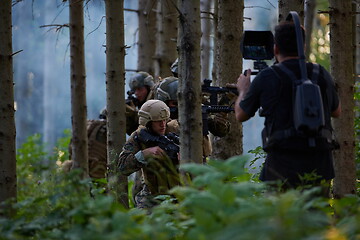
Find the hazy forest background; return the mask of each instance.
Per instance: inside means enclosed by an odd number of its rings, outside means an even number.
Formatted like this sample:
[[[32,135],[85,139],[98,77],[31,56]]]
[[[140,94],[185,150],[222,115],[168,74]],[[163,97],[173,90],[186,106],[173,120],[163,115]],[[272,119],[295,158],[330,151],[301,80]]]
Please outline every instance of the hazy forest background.
[[[66,160],[71,128],[71,97],[70,88],[73,78],[70,73],[70,60],[69,3],[79,3],[75,0],[64,1],[12,0],[12,41],[13,77],[15,96],[16,148],[16,160],[0,159],[4,169],[0,169],[1,190],[6,196],[0,196],[1,201],[13,196],[14,202],[8,201],[0,202],[0,239],[360,239],[360,202],[355,162],[359,163],[358,142],[353,138],[359,129],[358,120],[353,118],[359,112],[354,103],[360,96],[354,91],[355,73],[355,52],[359,44],[354,44],[357,16],[359,5],[358,1],[312,0],[306,2],[316,2],[309,58],[325,66],[333,75],[340,92],[345,117],[334,122],[335,129],[339,130],[339,142],[342,149],[335,154],[335,168],[337,176],[333,185],[335,197],[330,199],[313,198],[319,188],[308,188],[292,190],[282,193],[268,192],[266,184],[259,182],[257,173],[249,173],[245,167],[250,161],[260,163],[262,159],[260,132],[263,126],[263,119],[255,118],[243,124],[243,153],[252,150],[252,156],[235,156],[224,161],[212,160],[206,165],[180,162],[182,169],[192,174],[193,179],[185,185],[171,189],[170,195],[159,196],[161,204],[150,211],[133,208],[130,189],[126,198],[129,205],[120,203],[118,197],[110,193],[107,179],[94,180],[83,178],[77,168],[66,174],[60,171],[53,163]],[[108,104],[106,84],[107,61],[105,52],[107,45],[105,18],[105,5],[117,1],[88,0],[84,1],[87,119],[96,119],[101,109]],[[305,1],[245,0],[241,1],[215,1],[221,6],[229,7],[228,3],[244,4],[244,15],[243,30],[272,30],[281,16],[278,11],[293,7]],[[125,92],[128,87],[128,79],[138,68],[139,55],[137,51],[139,38],[138,19],[140,14],[136,11],[145,3],[156,3],[157,1],[124,1],[124,27],[126,51],[125,62]],[[244,61],[237,74],[252,66],[253,61]],[[353,25],[353,33],[343,36],[341,30],[347,30]],[[7,153],[0,143],[0,153]],[[214,53],[210,51],[210,67]],[[80,157],[81,164],[88,164]],[[333,42],[329,38],[332,29]],[[210,46],[215,38],[212,34]],[[211,77],[211,66],[207,74]],[[240,40],[237,44],[237,51],[240,47]],[[235,82],[235,77],[228,82]],[[158,1],[164,3],[173,1]],[[2,111],[10,109],[3,107]]]
[[[16,111],[17,147],[21,146],[28,137],[36,133],[40,133],[49,152],[53,148],[58,138],[64,136],[64,129],[71,129],[70,83],[69,28],[60,26],[68,22],[68,5],[62,1],[46,1],[44,5],[43,1],[22,1],[13,6],[13,46],[14,52],[23,50],[14,57],[14,72]],[[105,63],[106,59],[105,50],[105,9],[104,2],[100,0],[92,0],[87,3],[84,9],[85,13],[85,46],[88,119],[97,119],[100,111],[106,105],[105,76]],[[244,24],[244,30],[272,30],[277,21],[277,1],[247,0],[245,4],[244,14],[246,18]],[[137,67],[138,14],[134,11],[124,11],[125,30],[125,42],[127,47],[125,60],[126,76],[126,92],[128,89],[128,79],[136,71],[141,71]],[[244,152],[261,145],[260,133],[263,123],[262,119],[256,118],[244,124]],[[138,1],[124,1],[124,9],[138,10]],[[244,60],[244,67],[252,67],[252,61]],[[233,82],[237,79],[229,79],[229,82]]]

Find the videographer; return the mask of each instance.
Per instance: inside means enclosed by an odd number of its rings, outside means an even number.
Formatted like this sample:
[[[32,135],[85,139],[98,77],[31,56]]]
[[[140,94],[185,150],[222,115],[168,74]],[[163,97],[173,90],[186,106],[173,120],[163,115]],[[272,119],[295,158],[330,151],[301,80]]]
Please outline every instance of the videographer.
[[[260,176],[260,180],[268,182],[281,182],[283,189],[300,187],[304,184],[318,185],[326,181],[322,196],[329,196],[330,181],[334,176],[332,152],[333,146],[328,137],[320,136],[316,139],[316,146],[309,146],[307,137],[294,134],[293,107],[293,92],[294,84],[291,79],[279,66],[284,65],[300,79],[300,69],[295,26],[293,22],[286,21],[275,27],[274,54],[278,63],[259,72],[255,78],[250,83],[251,69],[247,70],[246,75],[241,74],[237,81],[237,87],[239,94],[235,104],[235,114],[238,121],[243,122],[254,116],[256,111],[261,108],[261,116],[265,118],[263,134],[263,147],[267,154]],[[307,76],[311,79],[315,76],[321,91],[325,120],[325,129],[332,133],[331,117],[339,117],[341,112],[339,100],[333,80],[329,73],[320,65],[318,74],[314,75],[315,65],[311,63],[306,63]],[[304,39],[305,31],[302,27],[301,31]]]

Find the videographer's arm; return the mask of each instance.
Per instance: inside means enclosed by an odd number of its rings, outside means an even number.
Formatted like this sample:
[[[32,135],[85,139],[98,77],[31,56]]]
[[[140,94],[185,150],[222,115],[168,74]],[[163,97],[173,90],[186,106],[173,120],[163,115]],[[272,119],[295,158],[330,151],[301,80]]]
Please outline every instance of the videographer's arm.
[[[339,104],[336,110],[335,110],[331,113],[331,117],[338,118],[341,114],[341,107],[340,102]]]
[[[250,81],[251,71],[249,68],[246,73],[246,76],[243,74],[240,75],[237,81],[237,87],[239,94],[237,99],[235,103],[235,116],[238,121],[243,122],[249,119],[250,117],[240,106],[240,104],[241,100],[245,97],[246,93],[247,93],[250,86]]]

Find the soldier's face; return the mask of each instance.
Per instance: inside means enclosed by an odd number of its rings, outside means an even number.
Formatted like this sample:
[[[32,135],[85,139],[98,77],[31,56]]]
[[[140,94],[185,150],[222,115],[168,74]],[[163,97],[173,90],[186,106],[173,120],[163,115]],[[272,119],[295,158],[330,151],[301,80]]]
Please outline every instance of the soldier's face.
[[[152,120],[151,125],[153,132],[154,132],[159,135],[165,135],[166,127],[166,122],[168,121],[164,120],[159,120],[161,121],[153,121]]]
[[[147,88],[145,87],[147,86],[143,86],[143,87],[136,88],[134,93],[135,93],[136,98],[141,102],[144,102],[146,99],[148,92]]]

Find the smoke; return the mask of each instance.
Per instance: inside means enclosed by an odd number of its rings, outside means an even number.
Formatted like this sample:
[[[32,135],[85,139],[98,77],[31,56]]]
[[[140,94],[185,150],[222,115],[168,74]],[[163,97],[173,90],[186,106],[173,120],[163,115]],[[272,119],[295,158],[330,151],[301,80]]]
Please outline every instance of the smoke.
[[[65,27],[58,27],[68,23],[68,3],[61,0],[45,1],[21,1],[13,7],[13,52],[24,50],[14,57],[14,72],[16,112],[17,144],[18,148],[28,136],[39,133],[43,136],[43,140],[51,150],[55,144],[56,140],[63,135],[64,129],[71,129],[70,80],[69,29]],[[87,78],[87,96],[88,118],[93,119],[98,118],[99,113],[106,104],[106,88],[105,84],[106,60],[105,52],[106,36],[105,6],[102,0],[92,0],[84,7],[85,35],[85,51]],[[245,0],[244,16],[252,20],[245,19],[244,30],[271,30],[276,23],[277,9],[277,1],[251,0]],[[137,68],[137,48],[136,44],[138,20],[137,12],[125,11],[124,15],[125,43],[127,47],[125,59],[126,79],[130,77]],[[244,124],[244,150],[253,149],[261,144],[260,133],[262,121],[256,118]],[[138,1],[126,0],[123,8],[132,9],[137,9]],[[244,68],[251,67],[253,62],[248,63],[244,62]],[[44,25],[54,25],[52,27],[39,27]],[[128,82],[126,81],[126,90],[128,90]]]
[[[27,137],[36,133],[40,133],[48,150],[52,149],[58,138],[63,136],[64,129],[71,129],[70,65],[69,32],[68,27],[60,27],[69,23],[69,13],[68,3],[60,0],[50,1],[36,1],[21,1],[13,7],[13,52],[24,50],[14,57],[14,72],[16,111],[17,144],[18,148],[25,141]],[[106,60],[105,50],[106,36],[105,6],[102,0],[92,0],[84,7],[85,37],[85,48],[87,107],[89,120],[98,118],[99,113],[106,104],[106,88],[105,84]],[[128,47],[125,62],[125,69],[136,69],[136,63],[137,53],[135,49],[135,32],[137,28],[137,12],[128,12],[124,13],[125,27],[125,43]],[[137,1],[125,1],[124,8],[137,9]]]

